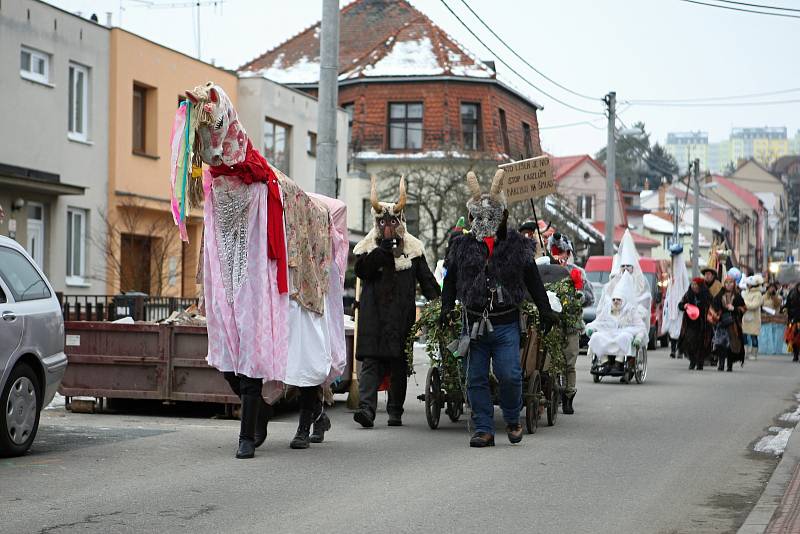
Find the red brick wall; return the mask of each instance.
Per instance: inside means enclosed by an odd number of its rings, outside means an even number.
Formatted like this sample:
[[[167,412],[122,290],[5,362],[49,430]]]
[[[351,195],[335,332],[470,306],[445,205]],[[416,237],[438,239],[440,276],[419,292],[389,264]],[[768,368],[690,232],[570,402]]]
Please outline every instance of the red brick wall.
[[[354,103],[353,143],[356,150],[388,152],[388,102],[423,102],[423,150],[463,150],[460,117],[460,103],[480,103],[481,144],[482,150],[496,154],[505,152],[500,127],[499,109],[505,110],[510,149],[510,156],[515,160],[525,155],[525,147],[522,122],[528,123],[531,129],[531,144],[534,155],[541,154],[541,149],[536,109],[517,96],[495,85],[480,83],[441,81],[437,82],[368,83],[339,87],[339,105]]]

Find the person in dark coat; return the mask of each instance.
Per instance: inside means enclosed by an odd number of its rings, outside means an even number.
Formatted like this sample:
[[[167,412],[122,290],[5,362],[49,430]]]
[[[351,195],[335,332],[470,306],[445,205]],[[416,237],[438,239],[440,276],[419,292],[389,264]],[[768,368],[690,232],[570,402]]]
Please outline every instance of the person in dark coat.
[[[683,320],[678,345],[679,350],[690,358],[689,370],[703,370],[704,360],[704,351],[707,326],[707,313],[711,303],[711,298],[703,278],[696,278],[691,281],[690,287],[678,305],[678,309],[684,312]],[[693,321],[686,312],[686,307],[690,304],[696,306],[699,310],[699,316]]]
[[[800,354],[800,283],[795,283],[787,295],[783,308],[787,314],[788,323],[785,334],[785,340],[793,354],[793,361],[798,363]]]
[[[359,384],[360,406],[353,419],[365,428],[373,427],[377,409],[377,395],[379,387],[386,375],[390,376],[387,407],[389,426],[401,426],[404,403],[407,389],[408,367],[405,351],[406,342],[416,318],[416,287],[418,282],[424,297],[435,300],[440,294],[440,289],[425,259],[423,243],[407,232],[403,210],[406,200],[404,180],[400,184],[400,197],[397,203],[378,202],[375,181],[373,177],[371,200],[375,226],[355,248],[355,274],[362,280],[362,291],[359,301],[359,318],[356,357],[362,363]]]
[[[494,407],[489,382],[490,366],[498,382],[499,402],[506,425],[506,432],[510,443],[519,443],[523,436],[519,418],[522,405],[522,370],[520,364],[520,306],[529,294],[538,309],[542,324],[545,328],[555,319],[534,258],[534,244],[517,232],[507,228],[508,211],[503,190],[503,170],[495,175],[489,194],[482,193],[475,174],[468,172],[467,181],[472,195],[467,204],[471,226],[470,232],[451,241],[445,265],[447,271],[443,286],[441,322],[446,323],[457,299],[461,303],[465,314],[464,334],[469,333],[470,341],[465,364],[467,376],[467,395],[472,411],[471,416],[475,431],[470,440],[470,447],[494,447]]]
[[[745,302],[738,289],[733,277],[725,277],[723,288],[713,300],[712,307],[715,315],[718,319],[714,329],[712,350],[718,355],[718,370],[722,372],[727,359],[727,371],[731,373],[734,360],[744,362],[744,349],[742,331],[742,317],[746,310]]]

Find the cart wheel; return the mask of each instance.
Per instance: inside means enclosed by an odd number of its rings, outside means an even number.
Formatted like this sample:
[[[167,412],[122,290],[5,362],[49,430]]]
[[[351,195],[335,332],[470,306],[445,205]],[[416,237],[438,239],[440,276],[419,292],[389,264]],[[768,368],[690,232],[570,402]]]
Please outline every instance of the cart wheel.
[[[596,383],[600,383],[601,379],[601,377],[597,374],[593,374],[593,382]]]
[[[549,376],[547,381],[549,385],[548,391],[549,393],[549,402],[547,406],[547,418],[548,426],[552,426],[555,425],[558,413],[560,397],[560,389],[558,386],[556,377]]]
[[[647,350],[640,347],[637,357],[636,362],[635,379],[637,384],[641,384],[646,380],[647,372]]]
[[[428,371],[426,380],[425,397],[425,412],[427,421],[430,428],[434,429],[438,428],[441,411],[441,388],[439,370],[437,367],[431,367]]]
[[[448,416],[453,423],[458,422],[464,410],[464,406],[463,401],[447,401],[445,411]]]
[[[534,372],[528,381],[524,396],[526,412],[525,417],[527,430],[528,434],[534,434],[538,427],[540,413],[541,379],[538,372]]]

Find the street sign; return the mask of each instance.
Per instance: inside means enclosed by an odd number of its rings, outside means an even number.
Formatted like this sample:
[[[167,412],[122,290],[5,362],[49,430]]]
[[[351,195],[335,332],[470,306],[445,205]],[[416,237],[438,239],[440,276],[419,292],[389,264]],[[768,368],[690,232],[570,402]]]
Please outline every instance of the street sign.
[[[530,199],[536,199],[556,192],[555,180],[553,179],[549,156],[540,156],[538,157],[505,164],[499,166],[504,172],[504,190],[509,204]]]

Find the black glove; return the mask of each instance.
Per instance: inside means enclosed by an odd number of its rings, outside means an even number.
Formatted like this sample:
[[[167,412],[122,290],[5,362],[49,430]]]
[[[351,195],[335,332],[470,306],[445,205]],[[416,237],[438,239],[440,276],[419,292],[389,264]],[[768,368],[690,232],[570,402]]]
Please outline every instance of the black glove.
[[[380,248],[381,248],[387,251],[392,251],[393,248],[395,243],[394,239],[382,239],[379,244]]]

